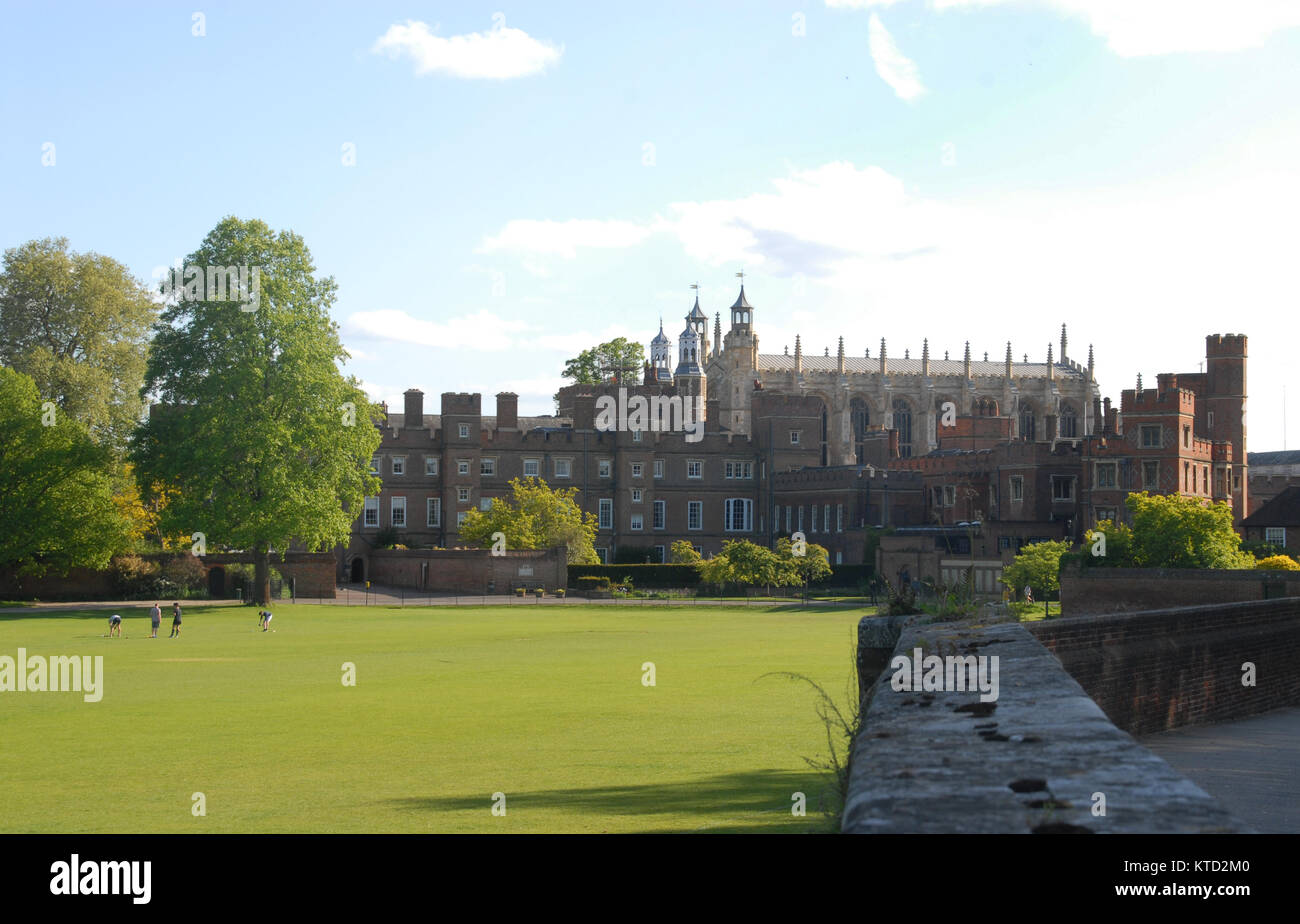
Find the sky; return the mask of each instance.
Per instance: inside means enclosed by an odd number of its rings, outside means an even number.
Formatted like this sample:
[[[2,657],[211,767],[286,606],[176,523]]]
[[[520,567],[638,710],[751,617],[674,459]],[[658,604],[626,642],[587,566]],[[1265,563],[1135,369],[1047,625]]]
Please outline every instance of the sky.
[[[617,335],[648,343],[661,322],[675,344],[698,285],[702,309],[727,317],[742,271],[762,352],[834,350],[841,335],[849,355],[918,353],[928,337],[932,357],[971,355],[1043,361],[1067,323],[1070,357],[1084,363],[1091,343],[1103,396],[1168,371],[1198,371],[1211,332],[1249,336],[1248,445],[1253,452],[1300,445],[1300,386],[1282,394],[1296,362],[1300,112],[1300,3],[1293,0],[876,0],[635,4],[462,2],[56,4],[0,1],[0,249],[47,236],[119,259],[146,282],[192,251],[226,214],[302,234],[320,272],[339,283],[333,314],[351,358],[346,365],[373,397],[399,407],[404,389],[423,388],[430,413],[442,391],[480,391],[490,415],[497,391],[517,391],[522,414],[550,414],[565,359]]]

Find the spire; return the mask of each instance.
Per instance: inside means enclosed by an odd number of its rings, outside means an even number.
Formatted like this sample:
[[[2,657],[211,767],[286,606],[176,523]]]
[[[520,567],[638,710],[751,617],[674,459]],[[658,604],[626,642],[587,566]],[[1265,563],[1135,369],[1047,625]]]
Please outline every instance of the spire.
[[[1139,400],[1142,396],[1144,391],[1142,377],[1140,371],[1137,375],[1136,392],[1136,396]]]
[[[1047,350],[1047,377],[1049,381],[1054,379],[1054,374],[1053,351],[1052,344],[1049,342]]]
[[[800,335],[796,334],[795,349],[795,370],[796,374],[802,374],[802,348]]]
[[[970,380],[971,374],[971,355],[969,341],[966,341],[964,355],[964,377]]]
[[[845,371],[845,362],[844,339],[841,335],[838,340],[837,362],[838,372],[842,375]]]
[[[887,373],[887,363],[886,340],[882,336],[879,357],[879,371],[882,375]]]
[[[922,374],[927,377],[930,373],[930,362],[928,346],[928,338],[923,339],[922,362]]]
[[[1091,383],[1094,381],[1094,362],[1093,345],[1089,344],[1088,361],[1088,382]]]
[[[720,326],[720,312],[715,312],[713,355],[716,359],[721,354],[722,348],[722,338]]]
[[[1067,339],[1066,324],[1062,323],[1061,329],[1060,350],[1060,359],[1064,365],[1067,361]]]
[[[1009,379],[1013,373],[1013,363],[1011,342],[1008,340],[1005,361],[1005,374]]]

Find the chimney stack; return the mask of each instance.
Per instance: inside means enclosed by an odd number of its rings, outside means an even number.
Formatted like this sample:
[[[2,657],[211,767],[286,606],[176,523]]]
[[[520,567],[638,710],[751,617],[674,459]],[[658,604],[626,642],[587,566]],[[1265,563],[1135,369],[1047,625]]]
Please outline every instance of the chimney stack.
[[[511,430],[518,429],[518,395],[510,392],[503,392],[496,395],[497,403],[496,426],[498,430],[506,429]]]
[[[423,399],[424,393],[418,389],[408,389],[404,394],[404,414],[403,429],[417,429],[424,427],[423,414]]]

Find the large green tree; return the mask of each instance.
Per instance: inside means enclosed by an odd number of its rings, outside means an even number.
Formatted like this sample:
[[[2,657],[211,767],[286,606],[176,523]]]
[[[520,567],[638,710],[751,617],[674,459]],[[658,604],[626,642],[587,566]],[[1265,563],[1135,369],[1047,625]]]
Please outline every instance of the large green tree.
[[[586,350],[566,362],[562,375],[576,384],[592,384],[614,382],[629,384],[639,383],[645,360],[643,345],[620,337]]]
[[[1059,576],[1062,556],[1070,551],[1072,543],[1067,540],[1043,541],[1025,546],[1010,564],[1004,568],[1000,580],[1015,593],[1027,585],[1042,598],[1046,615],[1048,611],[1048,595],[1060,589]]]
[[[111,555],[129,542],[128,526],[113,500],[109,450],[91,439],[85,426],[42,398],[34,381],[22,373],[0,366],[0,563],[14,567],[21,573],[40,574],[50,570],[62,573],[73,567],[105,568]]]
[[[464,541],[490,547],[496,545],[495,533],[504,535],[504,549],[542,549],[565,546],[569,564],[594,564],[599,561],[593,546],[598,526],[594,514],[582,512],[576,501],[577,488],[555,489],[539,478],[515,479],[510,482],[511,498],[493,498],[488,511],[471,510],[458,531]]]
[[[1240,539],[1233,527],[1232,506],[1223,502],[1207,504],[1198,499],[1142,492],[1128,495],[1125,501],[1132,523],[1131,527],[1106,521],[1100,523],[1088,534],[1083,552],[1086,564],[1123,567],[1236,569],[1254,567],[1254,556],[1242,550]],[[1104,544],[1097,540],[1104,535]]]
[[[337,288],[332,277],[319,278],[303,239],[291,231],[276,232],[260,221],[228,217],[217,224],[185,265],[260,268],[260,294],[255,303],[207,300],[214,292],[201,292],[202,298],[176,297],[158,320],[144,388],[159,404],[138,431],[131,455],[142,492],[168,491],[159,526],[162,533],[202,534],[206,545],[251,551],[255,557],[255,600],[264,603],[269,595],[269,555],[298,540],[314,551],[347,541],[365,496],[377,494],[381,484],[368,470],[381,438],[373,422],[376,412],[355,379],[342,376],[337,364],[347,356],[329,313]]]
[[[121,454],[141,414],[140,390],[145,370],[149,330],[159,311],[146,286],[132,276],[124,265],[104,255],[71,252],[66,238],[46,238],[6,250],[0,278],[0,362],[32,377],[43,400],[53,401],[62,412],[85,425],[95,440]]]

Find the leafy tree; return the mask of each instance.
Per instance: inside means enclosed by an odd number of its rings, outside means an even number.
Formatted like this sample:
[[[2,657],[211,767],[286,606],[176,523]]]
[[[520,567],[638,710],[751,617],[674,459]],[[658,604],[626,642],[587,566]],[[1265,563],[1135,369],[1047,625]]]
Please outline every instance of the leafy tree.
[[[723,543],[722,551],[700,565],[701,577],[707,583],[718,585],[734,584],[742,586],[771,585],[780,582],[783,576],[782,564],[774,552],[747,540],[728,540]]]
[[[1010,564],[1004,568],[1000,581],[1015,591],[1027,586],[1042,596],[1046,615],[1049,594],[1060,589],[1059,579],[1061,556],[1070,551],[1071,543],[1065,540],[1037,542],[1024,547]]]
[[[1139,567],[1238,569],[1253,566],[1252,556],[1240,550],[1240,540],[1233,528],[1232,507],[1223,501],[1205,505],[1196,499],[1169,495],[1154,495],[1143,492],[1128,495],[1125,501],[1133,522],[1133,562]]]
[[[113,503],[110,451],[92,441],[84,425],[57,410],[45,408],[35,382],[28,375],[0,366],[0,563],[15,566],[20,573],[41,574],[51,569],[63,574],[73,567],[104,568],[114,553],[129,544],[128,525]]]
[[[149,330],[159,311],[146,286],[134,278],[123,264],[97,253],[71,253],[66,238],[46,238],[6,250],[0,278],[0,362],[34,378],[42,399],[55,402],[60,410],[86,426],[93,439],[121,454],[142,413],[140,390],[145,370]]]
[[[255,561],[254,600],[263,603],[269,598],[270,552],[299,541],[312,551],[346,542],[365,496],[379,493],[380,481],[369,473],[370,461],[382,438],[373,423],[377,413],[354,378],[344,378],[336,364],[347,357],[329,313],[337,289],[332,278],[318,278],[304,239],[290,231],[276,232],[260,221],[226,217],[211,231],[185,265],[261,267],[260,297],[254,305],[208,300],[214,293],[178,299],[164,310],[157,324],[144,387],[161,402],[137,432],[131,453],[141,490],[149,500],[157,487],[174,492],[159,515],[163,533],[203,534],[208,546],[251,550]]]
[[[511,499],[493,498],[488,511],[470,511],[460,530],[461,539],[484,546],[493,546],[493,533],[504,533],[506,549],[543,549],[562,545],[567,548],[567,564],[594,564],[599,561],[593,546],[598,526],[595,514],[583,512],[576,502],[577,488],[553,489],[541,478],[515,478],[510,483],[512,494]]]
[[[698,565],[703,562],[703,558],[687,540],[676,540],[670,547],[670,563],[677,564],[691,564]]]
[[[832,574],[828,550],[824,547],[814,543],[805,543],[803,555],[794,555],[795,545],[789,538],[778,538],[776,553],[780,568],[780,579],[776,582],[784,586],[797,585],[805,587],[809,584]]]
[[[1084,564],[1090,566],[1129,567],[1134,566],[1134,537],[1133,530],[1125,524],[1117,524],[1109,520],[1103,520],[1098,522],[1094,528],[1086,533],[1082,552]],[[1100,553],[1104,548],[1104,554],[1093,554],[1094,548]]]
[[[645,358],[643,345],[620,337],[583,351],[576,357],[570,359],[566,362],[562,375],[576,384],[594,384],[610,382],[636,383],[643,369]]]

